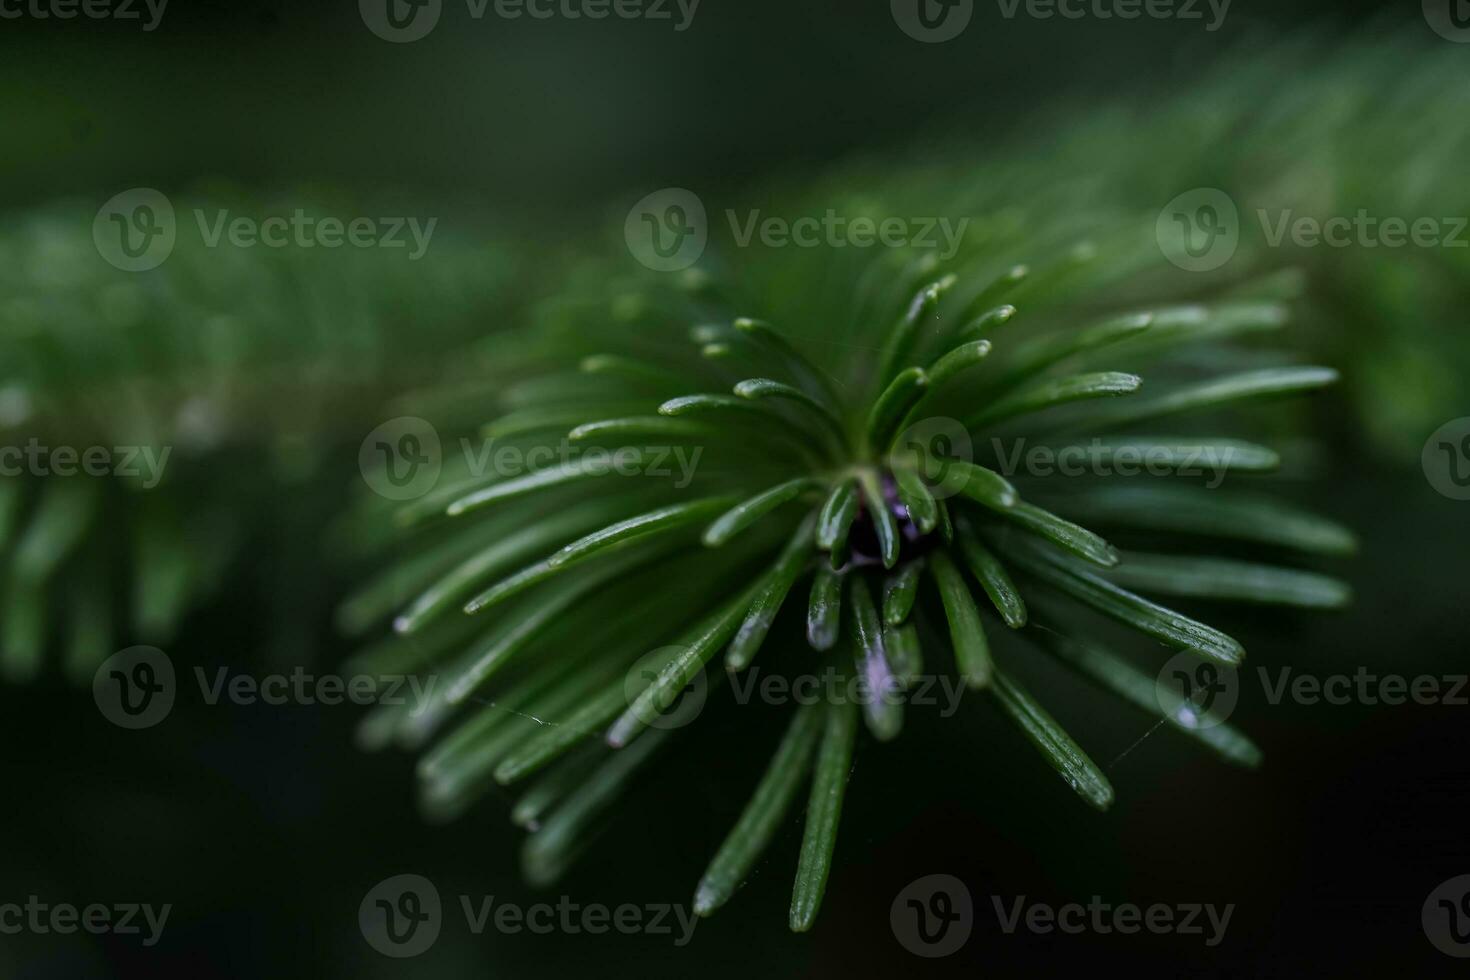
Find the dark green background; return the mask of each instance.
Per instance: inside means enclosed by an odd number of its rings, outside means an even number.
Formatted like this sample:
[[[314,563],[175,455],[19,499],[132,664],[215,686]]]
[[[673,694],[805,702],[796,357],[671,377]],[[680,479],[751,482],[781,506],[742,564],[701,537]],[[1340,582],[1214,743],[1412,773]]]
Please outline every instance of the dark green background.
[[[784,917],[797,834],[787,831],[748,887],[683,950],[656,936],[471,936],[455,914],[431,954],[402,964],[375,955],[356,930],[357,902],[377,880],[406,871],[428,875],[451,904],[459,893],[526,903],[567,892],[583,903],[687,901],[704,861],[735,815],[768,747],[718,711],[701,721],[712,730],[645,782],[646,800],[623,807],[593,857],[557,891],[539,896],[518,881],[503,800],[490,800],[453,827],[425,827],[411,805],[411,759],[362,757],[350,744],[356,708],[205,707],[188,697],[159,729],[126,734],[105,723],[86,695],[49,678],[38,687],[0,690],[0,729],[7,780],[0,899],[171,903],[176,907],[157,949],[124,938],[0,937],[0,972],[21,977],[884,976],[933,969],[973,976],[1060,976],[1135,968],[1159,976],[1432,975],[1454,965],[1431,949],[1419,928],[1419,905],[1439,881],[1470,871],[1466,707],[1271,706],[1251,682],[1234,717],[1268,752],[1260,773],[1233,772],[1163,731],[1108,768],[1120,800],[1104,817],[1085,809],[1008,728],[977,710],[859,754],[827,902],[812,935],[789,935]],[[174,0],[155,34],[116,24],[0,22],[0,204],[16,209],[61,197],[96,203],[131,185],[183,191],[219,177],[262,191],[340,184],[407,201],[471,201],[496,218],[497,232],[537,243],[595,232],[608,207],[670,184],[712,192],[863,149],[896,145],[940,122],[1004,141],[1056,104],[1156,100],[1188,87],[1202,65],[1281,30],[1375,30],[1419,22],[1418,3],[1400,4],[1381,21],[1370,6],[1236,4],[1217,35],[1180,23],[1004,22],[983,2],[967,35],[946,45],[918,45],[895,29],[885,2],[704,1],[689,32],[665,24],[469,21],[454,2],[430,39],[400,48],[369,35],[351,3],[198,5]],[[1299,495],[1362,531],[1363,553],[1344,571],[1359,595],[1350,612],[1326,617],[1232,616],[1254,666],[1286,664],[1307,672],[1451,673],[1465,670],[1465,555],[1470,507],[1436,495],[1417,470],[1392,470],[1359,448],[1349,407],[1329,399],[1322,407],[1337,435],[1324,481]],[[1226,943],[1212,951],[1190,938],[1000,935],[988,896],[1083,902],[1096,893],[1115,901],[1236,903]],[[270,568],[291,557],[262,545],[229,601],[189,622],[176,663],[242,666],[272,659]],[[964,951],[938,964],[914,959],[892,939],[887,906],[909,880],[938,871],[964,878],[977,902],[977,931]],[[1100,763],[1114,761],[1150,726],[1075,685],[1048,697]],[[344,655],[321,613],[319,665]]]

